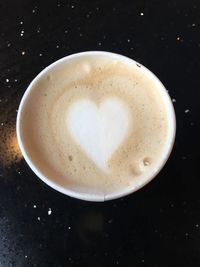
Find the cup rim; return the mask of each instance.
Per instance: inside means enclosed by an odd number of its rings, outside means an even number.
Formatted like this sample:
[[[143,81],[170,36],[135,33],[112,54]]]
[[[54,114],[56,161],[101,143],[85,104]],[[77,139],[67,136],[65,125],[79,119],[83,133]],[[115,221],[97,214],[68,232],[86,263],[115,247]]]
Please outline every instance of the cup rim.
[[[165,87],[155,74],[147,68],[140,63],[126,56],[116,53],[104,51],[86,51],[72,54],[64,57],[52,63],[41,71],[31,82],[27,88],[21,100],[18,111],[16,123],[16,128],[18,143],[21,150],[23,156],[25,160],[34,173],[44,182],[52,188],[66,195],[79,199],[88,201],[101,202],[120,198],[135,192],[143,187],[156,177],[163,167],[167,161],[170,155],[175,141],[176,129],[176,120],[175,111],[170,97]],[[143,68],[145,74],[148,74],[152,80],[155,80],[159,85],[159,87],[162,91],[163,97],[167,102],[167,110],[170,123],[172,128],[170,140],[166,154],[162,161],[156,170],[151,175],[151,176],[138,186],[131,188],[122,188],[118,191],[107,195],[102,194],[102,196],[85,192],[85,193],[76,192],[54,182],[49,178],[43,174],[31,160],[28,155],[24,146],[22,138],[22,134],[20,129],[22,113],[27,97],[29,93],[34,87],[38,80],[51,69],[64,62],[70,59],[88,55],[104,55],[121,59],[123,61],[131,62],[136,64]]]

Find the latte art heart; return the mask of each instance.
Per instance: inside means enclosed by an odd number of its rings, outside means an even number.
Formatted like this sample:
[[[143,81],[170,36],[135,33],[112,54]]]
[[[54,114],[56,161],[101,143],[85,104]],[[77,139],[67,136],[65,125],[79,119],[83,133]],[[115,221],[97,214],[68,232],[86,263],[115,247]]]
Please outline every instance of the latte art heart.
[[[80,146],[83,151],[96,165],[96,166],[105,171],[109,170],[108,169],[108,162],[113,153],[118,149],[125,139],[128,132],[128,128],[130,123],[130,119],[129,112],[125,104],[119,99],[114,97],[112,98],[108,98],[101,103],[98,107],[96,103],[88,99],[82,99],[77,101],[70,106],[67,115],[67,126],[70,133],[75,142]]]

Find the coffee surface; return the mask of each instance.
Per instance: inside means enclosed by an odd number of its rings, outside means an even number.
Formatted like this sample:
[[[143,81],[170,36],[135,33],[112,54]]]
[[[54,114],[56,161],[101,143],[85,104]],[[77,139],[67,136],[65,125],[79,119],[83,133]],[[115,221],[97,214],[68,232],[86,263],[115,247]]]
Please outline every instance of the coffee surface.
[[[21,128],[24,145],[29,157],[42,174],[47,176],[54,182],[72,190],[94,192],[99,192],[105,195],[118,190],[128,187],[132,188],[141,184],[157,169],[168,142],[169,128],[169,121],[163,96],[160,89],[160,84],[147,74],[145,68],[132,62],[124,62],[116,57],[116,59],[104,56],[84,56],[80,58],[72,58],[69,62],[64,62],[54,69],[50,68],[42,78],[34,84],[34,90],[30,91],[24,107]]]

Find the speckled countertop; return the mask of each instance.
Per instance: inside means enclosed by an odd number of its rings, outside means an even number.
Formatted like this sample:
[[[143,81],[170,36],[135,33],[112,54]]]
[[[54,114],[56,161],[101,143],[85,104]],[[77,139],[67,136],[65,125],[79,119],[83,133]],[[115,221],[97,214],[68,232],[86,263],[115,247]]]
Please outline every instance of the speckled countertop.
[[[114,266],[132,267],[137,266],[163,267],[176,266],[200,267],[200,150],[199,146],[200,126],[200,107],[199,103],[200,95],[200,4],[198,0],[159,1],[155,0],[121,1],[98,0],[91,1],[69,0],[51,1],[25,0],[11,1],[0,1],[0,267],[13,266],[21,267],[32,266],[45,267],[88,266],[97,267]],[[15,124],[19,102],[26,88],[35,75],[52,62],[69,54],[88,50],[103,50],[115,52],[128,56],[140,62],[152,70],[161,80],[167,88],[173,100],[177,117],[177,137],[172,155],[159,176],[143,189],[125,198],[105,203],[90,203],[73,199],[56,192],[40,181],[32,172],[22,158],[16,141]]]

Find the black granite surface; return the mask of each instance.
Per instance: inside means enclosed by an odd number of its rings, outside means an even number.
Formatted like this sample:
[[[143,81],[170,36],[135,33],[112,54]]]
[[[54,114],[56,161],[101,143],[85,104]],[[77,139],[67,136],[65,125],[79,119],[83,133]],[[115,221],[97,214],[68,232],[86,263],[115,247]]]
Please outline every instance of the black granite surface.
[[[0,267],[17,266],[59,267],[68,266],[121,266],[126,267],[143,266],[154,267],[177,266],[200,267],[200,149],[199,145],[200,129],[200,62],[200,0],[159,1],[155,0],[120,1],[102,0],[43,1],[35,0],[0,0],[0,7],[0,263]],[[156,179],[139,191],[125,198],[104,203],[91,203],[73,199],[51,189],[36,177],[21,157],[16,141],[15,124],[19,102],[26,88],[35,75],[52,62],[69,54],[88,50],[103,50],[115,52],[128,56],[140,62],[152,70],[161,80],[167,88],[173,100],[177,117],[177,135],[174,149],[169,161]]]

